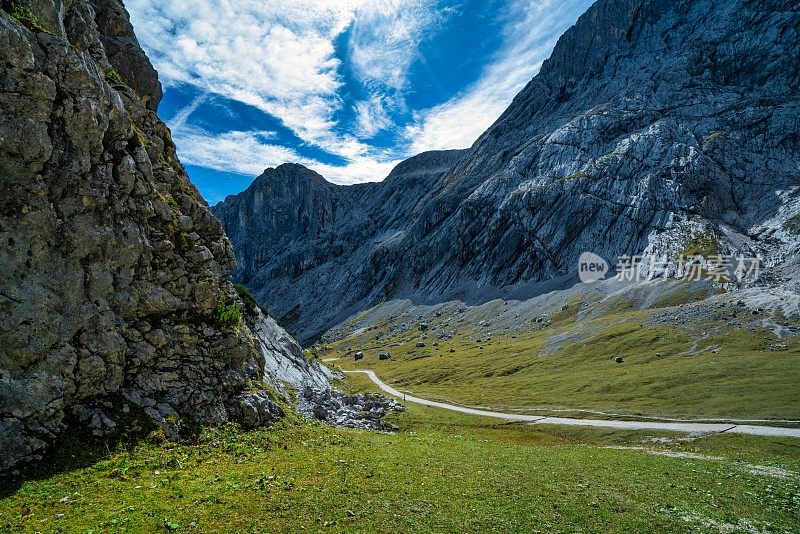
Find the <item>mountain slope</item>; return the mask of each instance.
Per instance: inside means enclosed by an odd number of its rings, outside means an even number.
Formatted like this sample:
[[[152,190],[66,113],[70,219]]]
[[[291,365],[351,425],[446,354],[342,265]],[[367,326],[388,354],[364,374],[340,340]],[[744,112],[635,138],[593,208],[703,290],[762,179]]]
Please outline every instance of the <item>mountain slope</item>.
[[[238,257],[247,259],[238,275],[302,339],[311,339],[343,319],[384,299],[401,298],[432,302],[514,287],[575,272],[578,256],[590,250],[612,261],[626,253],[675,259],[699,240],[708,244],[707,253],[761,255],[769,268],[759,283],[797,285],[798,232],[790,220],[799,212],[800,160],[800,68],[798,64],[800,11],[792,2],[771,0],[721,2],[709,0],[686,2],[622,0],[599,0],[560,40],[541,70],[491,128],[466,152],[417,156],[394,171],[415,175],[419,188],[407,187],[390,177],[383,183],[345,188],[315,183],[329,191],[338,208],[336,219],[324,218],[327,227],[320,233],[316,198],[284,194],[280,177],[290,173],[298,183],[309,180],[310,172],[295,166],[269,170],[246,191],[213,207],[231,237]],[[311,202],[306,225],[289,229],[270,222],[292,213],[296,202]],[[266,246],[277,234],[291,244],[291,250]],[[251,200],[262,195],[273,197],[268,207]]]
[[[13,2],[0,1],[0,304],[0,471],[38,456],[72,422],[101,434],[116,429],[115,416],[127,404],[139,408],[170,432],[179,432],[181,419],[207,423],[237,420],[250,427],[272,422],[282,411],[262,384],[265,379],[276,388],[286,378],[299,387],[305,383],[326,384],[322,371],[307,362],[299,346],[270,320],[255,312],[244,322],[234,310],[243,304],[228,279],[235,257],[221,227],[188,179],[176,155],[169,131],[155,112],[162,94],[157,75],[138,44],[124,7],[116,0]]]
[[[411,222],[409,215],[428,198],[431,186],[461,156],[459,150],[420,155],[400,164],[383,183],[344,187],[328,183],[318,174],[298,164],[288,164],[266,171],[242,194],[230,197],[212,209],[223,225],[238,255],[234,276],[254,288],[262,303],[281,316],[283,324],[297,325],[299,320],[310,321],[306,329],[319,330],[329,325],[333,317],[342,317],[358,307],[357,302],[382,298],[383,287],[378,278],[366,281],[365,276],[379,276],[380,266],[370,264],[381,259],[378,251],[389,250],[404,238],[405,231]],[[324,312],[325,303],[338,303]]]

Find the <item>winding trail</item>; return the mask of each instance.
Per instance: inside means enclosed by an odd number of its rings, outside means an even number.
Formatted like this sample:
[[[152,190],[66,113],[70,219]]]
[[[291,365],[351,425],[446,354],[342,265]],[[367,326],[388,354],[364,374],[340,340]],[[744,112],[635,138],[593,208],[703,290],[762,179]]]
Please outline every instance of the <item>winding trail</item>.
[[[341,370],[345,373],[352,374],[358,373],[365,374],[383,391],[393,396],[408,402],[474,415],[530,424],[549,424],[575,426],[585,426],[634,430],[656,430],[702,434],[733,433],[763,436],[800,438],[800,428],[795,428],[717,423],[703,423],[684,421],[667,422],[651,421],[630,421],[566,418],[506,413],[482,410],[429,400],[402,393],[381,381],[372,370],[357,370],[349,371]]]

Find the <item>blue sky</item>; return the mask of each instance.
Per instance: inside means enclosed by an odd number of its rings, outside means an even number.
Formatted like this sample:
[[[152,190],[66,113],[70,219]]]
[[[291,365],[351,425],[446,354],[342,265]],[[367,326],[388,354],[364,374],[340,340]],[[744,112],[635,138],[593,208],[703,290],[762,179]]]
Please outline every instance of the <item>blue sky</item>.
[[[521,88],[535,75],[560,36],[592,3],[588,0],[200,0],[126,0],[140,42],[157,68],[166,93],[158,111],[172,129],[178,152],[191,177],[209,203],[215,203],[246,188],[266,168],[290,161],[304,164],[336,183],[348,184],[382,180],[399,161],[425,150],[468,147],[501,114]]]

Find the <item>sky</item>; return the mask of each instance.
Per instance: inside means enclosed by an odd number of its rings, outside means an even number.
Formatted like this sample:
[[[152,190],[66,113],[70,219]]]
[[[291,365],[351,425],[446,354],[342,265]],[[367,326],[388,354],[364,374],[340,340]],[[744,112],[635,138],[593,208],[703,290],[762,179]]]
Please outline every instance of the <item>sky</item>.
[[[158,112],[171,129],[181,160],[205,199],[212,205],[245,189],[264,169],[288,162],[303,163],[334,183],[349,184],[383,180],[398,162],[426,150],[467,148],[496,120],[550,54],[559,36],[591,5],[589,0],[198,0],[126,0],[139,41],[158,71],[165,91]]]

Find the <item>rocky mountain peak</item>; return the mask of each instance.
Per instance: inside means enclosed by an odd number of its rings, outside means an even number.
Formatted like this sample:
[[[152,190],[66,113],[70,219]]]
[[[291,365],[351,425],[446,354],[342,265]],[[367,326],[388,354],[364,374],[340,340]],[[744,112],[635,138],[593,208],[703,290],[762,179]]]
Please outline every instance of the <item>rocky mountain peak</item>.
[[[300,182],[305,180],[328,183],[327,180],[316,172],[299,163],[284,163],[275,168],[268,168],[255,180],[259,181],[279,183],[286,181],[292,181]]]
[[[387,181],[399,176],[403,176],[411,174],[419,174],[429,176],[438,170],[439,171],[448,170],[455,162],[464,151],[460,150],[443,150],[441,151],[427,151],[409,158],[397,164],[386,178]]]
[[[798,251],[798,237],[789,221],[798,211],[798,92],[800,69],[796,60],[800,11],[790,2],[776,0],[692,1],[599,0],[562,36],[549,59],[498,120],[468,151],[420,155],[399,165],[385,182],[333,190],[274,204],[266,211],[240,209],[256,193],[251,189],[214,208],[231,237],[242,268],[235,273],[303,339],[311,339],[351,315],[384,300],[399,298],[425,303],[465,297],[475,290],[511,289],[573,273],[579,255],[589,250],[613,262],[621,254],[677,258],[697,240],[710,243],[710,252],[763,257],[774,269],[767,283],[792,279],[790,260]],[[289,226],[272,222],[294,217],[297,204],[302,206],[302,224]]]

